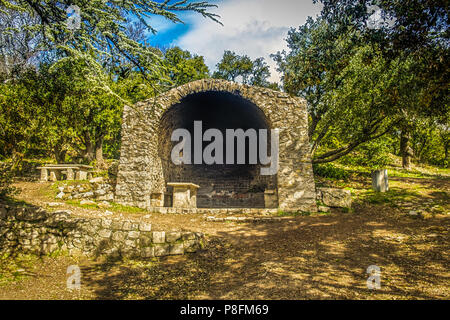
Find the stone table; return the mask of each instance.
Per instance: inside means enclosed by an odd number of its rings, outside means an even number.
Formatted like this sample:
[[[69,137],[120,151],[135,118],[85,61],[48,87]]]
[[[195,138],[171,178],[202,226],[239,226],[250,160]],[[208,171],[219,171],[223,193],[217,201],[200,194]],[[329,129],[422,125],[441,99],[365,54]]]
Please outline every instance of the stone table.
[[[197,189],[201,187],[193,183],[179,182],[170,182],[166,185],[173,187],[173,208],[197,208]]]
[[[92,166],[76,164],[49,164],[36,168],[41,170],[41,174],[40,181],[55,181],[60,180],[62,173],[66,173],[67,180],[73,180],[74,178],[77,180],[86,180],[88,177],[88,171],[93,168]]]

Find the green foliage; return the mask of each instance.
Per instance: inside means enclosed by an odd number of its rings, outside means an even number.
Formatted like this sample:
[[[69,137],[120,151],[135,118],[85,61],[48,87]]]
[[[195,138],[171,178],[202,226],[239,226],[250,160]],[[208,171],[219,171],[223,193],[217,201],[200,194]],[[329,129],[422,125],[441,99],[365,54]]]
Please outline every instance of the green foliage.
[[[0,85],[0,121],[2,125],[0,131],[0,149],[3,156],[20,158],[32,156],[48,157],[53,156],[57,162],[69,161],[91,163],[95,160],[98,165],[104,164],[103,153],[109,158],[118,158],[119,154],[122,110],[124,105],[123,98],[134,103],[156,95],[160,91],[164,89],[157,81],[151,86],[147,85],[141,73],[128,69],[124,65],[117,79],[114,73],[104,74],[105,79],[109,77],[108,85],[116,93],[106,92],[102,86],[94,86],[86,77],[86,63],[83,59],[75,60],[71,59],[57,64],[41,64],[38,70],[31,68],[21,73],[18,77]],[[208,69],[203,61],[203,57],[195,56],[178,48],[172,48],[165,53],[164,62],[171,71],[169,76],[175,85],[203,78],[208,76]]]
[[[270,83],[268,80],[270,73],[269,67],[262,57],[252,60],[246,55],[241,56],[231,51],[225,51],[221,61],[216,65],[217,69],[213,74],[213,78],[222,79],[235,82],[241,79],[243,84],[270,88],[274,90],[279,90],[277,83]]]
[[[18,190],[17,188],[11,186],[12,180],[14,175],[12,170],[11,168],[11,164],[5,163],[0,163],[0,200],[2,199],[6,199],[6,198],[15,194],[19,191]]]
[[[174,48],[168,49],[164,54],[164,63],[168,73],[168,77],[174,86],[179,86],[192,81],[207,78],[209,77],[209,70],[204,61],[202,56],[193,55],[188,51],[175,46]]]
[[[19,254],[14,256],[8,254],[4,254],[0,256],[0,286],[2,286],[25,279],[32,274],[33,266],[39,261],[39,257],[35,255],[27,254]]]
[[[355,166],[362,166],[367,168],[370,170],[382,169],[386,167],[391,162],[392,144],[394,141],[393,137],[387,136],[373,140],[359,146],[355,152],[350,155],[341,158],[339,162],[343,164]]]
[[[176,14],[181,11],[190,11],[198,13],[217,22],[218,16],[207,11],[217,6],[206,2],[170,1],[152,1],[148,0],[136,1],[127,0],[123,1],[111,1],[95,0],[89,1],[53,0],[37,1],[15,0],[1,0],[0,5],[0,12],[6,20],[12,15],[20,14],[39,18],[31,24],[25,24],[19,27],[11,26],[6,36],[12,37],[14,33],[27,32],[31,38],[39,39],[39,49],[49,54],[56,53],[60,58],[57,62],[65,63],[69,60],[83,60],[86,65],[86,81],[110,91],[106,78],[103,73],[104,65],[114,66],[125,61],[132,64],[133,68],[137,68],[146,80],[158,79],[162,80],[164,75],[161,57],[136,36],[136,28],[130,28],[136,20],[146,32],[157,32],[148,22],[155,16],[161,16],[175,23],[182,22]],[[80,25],[73,29],[68,22],[69,15],[66,11],[72,5],[76,5],[80,10]]]
[[[321,164],[314,164],[313,167],[314,174],[321,177],[340,180],[347,180],[350,176],[349,172],[331,163],[325,163]]]
[[[287,40],[289,51],[279,52],[273,56],[281,73],[284,89],[290,94],[304,97],[308,102],[309,122],[309,135],[314,163],[322,163],[334,161],[355,151],[362,151],[374,161],[365,161],[368,166],[377,167],[383,164],[383,151],[366,144],[392,134],[394,145],[399,144],[399,137],[396,133],[401,130],[403,138],[418,128],[429,128],[430,123],[440,129],[412,139],[420,140],[420,154],[425,155],[427,149],[423,144],[439,152],[438,160],[416,154],[417,160],[444,164],[448,164],[448,121],[450,113],[448,97],[448,28],[444,28],[447,15],[443,1],[425,2],[378,1],[385,18],[394,17],[397,21],[394,29],[384,28],[374,30],[367,27],[367,2],[348,0],[331,1],[322,0],[324,7],[321,16],[316,19],[309,18],[304,26],[290,30]],[[428,22],[419,31],[415,20]],[[408,147],[408,141],[398,153],[405,155]],[[408,43],[405,39],[418,40],[422,45]],[[429,11],[436,15],[432,20],[429,16]],[[438,140],[442,144],[439,149],[435,144]]]

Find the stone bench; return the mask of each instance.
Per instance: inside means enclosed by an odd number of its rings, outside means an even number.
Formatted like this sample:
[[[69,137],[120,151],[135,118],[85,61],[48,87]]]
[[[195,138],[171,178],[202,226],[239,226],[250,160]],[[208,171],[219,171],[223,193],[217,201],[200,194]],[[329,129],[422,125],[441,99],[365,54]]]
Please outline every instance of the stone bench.
[[[62,175],[65,174],[66,176],[66,180],[84,180],[88,179],[89,170],[94,167],[86,165],[70,164],[58,164],[56,165],[46,165],[36,168],[41,170],[40,181],[54,181],[61,180]]]
[[[180,182],[170,182],[166,185],[173,187],[173,191],[172,206],[175,208],[197,208],[197,190],[200,186],[192,183]]]

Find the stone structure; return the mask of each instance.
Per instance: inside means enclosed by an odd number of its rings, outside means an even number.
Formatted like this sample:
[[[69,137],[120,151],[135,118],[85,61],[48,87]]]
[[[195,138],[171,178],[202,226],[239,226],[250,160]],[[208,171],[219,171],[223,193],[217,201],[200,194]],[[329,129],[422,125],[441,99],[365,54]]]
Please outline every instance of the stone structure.
[[[352,202],[351,192],[349,190],[333,188],[317,188],[317,200],[323,202],[326,206],[333,207],[347,208],[351,208]]]
[[[170,183],[170,182],[166,184],[173,189],[173,198],[172,202],[173,207],[178,208],[196,208],[197,206],[196,197],[199,186],[195,184],[189,183]]]
[[[151,224],[139,221],[99,218],[82,218],[74,216],[65,211],[53,212],[48,212],[38,207],[16,207],[0,204],[0,253],[4,253],[18,251],[39,254],[48,254],[58,250],[66,251],[71,254],[81,254],[91,256],[109,255],[114,256],[125,256],[141,258],[181,254],[196,251],[204,245],[204,237],[202,233],[186,232],[175,232],[153,231]]]
[[[218,207],[279,208],[285,211],[317,211],[315,187],[309,149],[306,101],[283,93],[264,88],[254,87],[216,79],[207,79],[192,82],[169,91],[156,98],[125,107],[123,116],[121,153],[115,192],[115,201],[125,205],[136,206],[147,209],[164,206],[165,200],[172,192],[169,182],[187,182],[199,185],[197,200],[199,208]],[[185,165],[175,166],[170,160],[170,150],[174,144],[169,140],[173,130],[190,124],[194,120],[202,120],[225,128],[231,124],[237,128],[248,125],[245,129],[254,128],[279,129],[279,170],[275,176],[259,176],[259,166],[197,165]],[[203,111],[197,112],[195,103],[204,103]],[[242,111],[237,107],[242,105]]]

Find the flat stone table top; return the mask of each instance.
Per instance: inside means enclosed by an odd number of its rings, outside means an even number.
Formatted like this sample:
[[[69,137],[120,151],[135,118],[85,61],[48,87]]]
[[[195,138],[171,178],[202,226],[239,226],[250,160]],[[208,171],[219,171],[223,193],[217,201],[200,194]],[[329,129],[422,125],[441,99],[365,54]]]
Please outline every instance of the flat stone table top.
[[[46,165],[38,167],[36,168],[39,169],[63,169],[70,168],[81,169],[83,168],[88,169],[92,169],[93,167],[93,166],[78,164],[46,164]]]
[[[200,188],[200,186],[196,184],[192,183],[176,182],[171,182],[167,183],[168,186],[177,187],[187,187],[196,188],[196,189]]]

